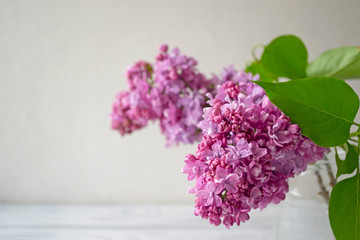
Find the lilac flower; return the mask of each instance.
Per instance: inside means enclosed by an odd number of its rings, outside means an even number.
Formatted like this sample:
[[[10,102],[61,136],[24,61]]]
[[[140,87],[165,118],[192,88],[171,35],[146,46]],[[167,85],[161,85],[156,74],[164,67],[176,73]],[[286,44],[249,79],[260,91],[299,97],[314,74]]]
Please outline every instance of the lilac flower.
[[[238,183],[238,178],[237,174],[227,174],[226,170],[223,168],[219,166],[216,170],[216,175],[217,179],[215,179],[215,182],[217,182],[230,193],[236,193],[238,190],[237,181]]]
[[[236,146],[230,145],[228,147],[228,151],[226,161],[228,164],[233,166],[233,167],[237,166],[240,162],[240,159],[245,158],[251,155],[253,153],[252,152],[247,141],[243,138],[240,138],[236,144]]]
[[[264,148],[259,147],[258,143],[254,142],[251,142],[249,145],[254,159],[258,159],[266,155],[267,154],[267,150],[268,149]]]
[[[253,76],[247,73],[237,71],[232,68],[227,68],[218,79],[217,93],[209,96],[208,103],[210,107],[204,109],[203,119],[198,126],[203,130],[203,136],[195,154],[188,158],[182,172],[189,174],[188,179],[196,179],[196,185],[191,191],[195,195],[195,214],[209,220],[211,224],[218,225],[222,223],[228,227],[248,220],[251,209],[264,208],[271,203],[277,204],[284,199],[288,189],[287,179],[306,169],[307,165],[321,159],[328,149],[320,147],[301,134],[300,128],[296,124],[292,124],[289,118],[270,102],[264,90],[253,82],[258,80],[258,76]]]
[[[194,155],[190,154],[187,156],[187,160],[185,160],[185,164],[186,163],[183,167],[182,171],[185,173],[189,174],[188,177],[188,181],[192,180],[197,177],[200,177],[204,172],[207,167],[207,165],[201,161],[197,160],[196,159]]]
[[[116,100],[113,104],[111,116],[112,120],[112,128],[119,131],[121,135],[128,134],[147,125],[147,122],[152,119],[154,119],[154,116],[149,105],[147,101],[142,99],[138,97],[136,92],[127,92],[125,91],[118,94],[117,93]]]
[[[205,206],[213,205],[218,207],[220,206],[222,201],[219,195],[217,194],[221,193],[222,189],[222,186],[217,184],[213,182],[208,182],[204,190],[201,190],[196,193],[196,196],[200,198],[200,203]]]
[[[152,67],[150,64],[143,61],[139,61],[129,68],[127,72],[128,86],[129,84],[130,91],[125,91],[121,92],[116,96],[116,100],[113,104],[112,112],[110,116],[112,120],[112,128],[119,131],[121,135],[128,134],[147,125],[148,121],[156,119],[157,117],[156,113],[152,110],[152,105],[149,98],[148,92],[151,87]]]
[[[155,64],[154,74],[155,76],[153,89],[151,92],[152,99],[157,99],[153,106],[155,111],[159,113],[160,125],[162,131],[166,137],[168,146],[180,143],[191,143],[201,139],[201,131],[196,127],[202,118],[203,109],[205,105],[205,94],[213,92],[212,87],[214,80],[207,79],[204,75],[198,72],[197,67],[197,61],[190,57],[180,54],[178,47],[169,52],[167,46],[163,45],[160,49],[160,53]]]
[[[197,125],[202,118],[203,110],[206,103],[206,94],[214,92],[213,85],[216,79],[208,79],[197,70],[197,60],[180,53],[179,49],[176,48],[168,52],[168,45],[161,45],[159,54],[153,67],[150,63],[139,61],[129,68],[126,75],[129,88],[129,92],[123,92],[117,96],[117,98],[113,105],[113,110],[111,114],[112,124],[112,128],[118,130],[122,135],[130,133],[147,125],[148,121],[160,120],[160,127],[166,138],[167,146],[183,143],[192,143],[201,139],[201,132]]]

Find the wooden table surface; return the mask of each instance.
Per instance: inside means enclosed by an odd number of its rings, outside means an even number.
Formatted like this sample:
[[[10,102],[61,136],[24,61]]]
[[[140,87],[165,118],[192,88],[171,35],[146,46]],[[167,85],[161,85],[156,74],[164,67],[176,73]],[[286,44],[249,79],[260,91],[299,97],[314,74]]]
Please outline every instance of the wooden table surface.
[[[195,240],[199,239],[214,240],[275,240],[275,228],[279,209],[276,205],[269,207],[262,212],[256,211],[251,215],[251,219],[247,223],[227,229],[223,226],[217,227],[211,226],[207,221],[193,215],[193,206],[189,205],[55,205],[51,204],[31,205],[0,204],[0,240],[27,240],[31,239],[38,240],[119,240],[164,239],[175,240],[180,239]]]

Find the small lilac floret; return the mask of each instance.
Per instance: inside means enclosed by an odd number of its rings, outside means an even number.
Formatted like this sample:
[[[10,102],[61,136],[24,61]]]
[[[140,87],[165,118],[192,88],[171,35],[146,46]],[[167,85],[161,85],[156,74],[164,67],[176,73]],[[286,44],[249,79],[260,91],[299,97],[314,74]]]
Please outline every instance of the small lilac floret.
[[[217,194],[221,193],[222,189],[222,186],[213,182],[208,182],[204,190],[201,190],[196,193],[196,196],[200,198],[200,203],[204,205],[205,206],[213,205],[218,207],[220,206],[222,202],[220,196]]]
[[[223,168],[219,166],[218,166],[216,170],[216,175],[217,179],[215,179],[215,182],[217,182],[223,186],[228,192],[232,193],[236,193],[238,190],[237,181],[238,183],[238,175],[236,174],[227,174],[226,170]]]

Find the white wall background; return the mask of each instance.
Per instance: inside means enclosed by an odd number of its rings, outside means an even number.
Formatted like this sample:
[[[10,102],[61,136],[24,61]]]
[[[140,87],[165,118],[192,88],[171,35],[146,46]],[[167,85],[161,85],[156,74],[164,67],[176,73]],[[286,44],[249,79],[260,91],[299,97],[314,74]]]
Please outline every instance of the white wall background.
[[[250,0],[228,1],[212,0],[163,1],[58,0],[52,1],[46,0],[0,1],[0,202],[80,202],[84,203],[167,202],[193,202],[193,197],[186,194],[187,187],[192,185],[180,171],[185,155],[195,151],[196,146],[184,146],[166,149],[164,140],[156,124],[126,137],[120,137],[118,133],[110,130],[108,117],[115,94],[127,88],[124,74],[127,66],[140,59],[152,61],[161,43],[169,43],[171,47],[178,46],[185,53],[198,59],[200,69],[207,74],[220,72],[223,67],[233,64],[240,69],[251,57],[251,49],[255,44],[268,42],[278,35],[292,33],[301,37],[308,47],[310,60],[326,49],[347,45],[360,45],[360,0],[330,0],[266,1]],[[352,82],[359,94],[360,83]]]

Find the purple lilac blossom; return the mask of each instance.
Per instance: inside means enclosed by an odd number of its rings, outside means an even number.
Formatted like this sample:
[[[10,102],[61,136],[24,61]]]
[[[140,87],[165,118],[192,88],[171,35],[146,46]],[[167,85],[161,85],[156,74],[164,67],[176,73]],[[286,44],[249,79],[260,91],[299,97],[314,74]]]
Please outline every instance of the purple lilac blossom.
[[[206,103],[205,94],[211,91],[213,81],[206,78],[203,74],[198,72],[197,67],[197,60],[182,54],[177,47],[170,51],[166,45],[160,46],[160,53],[157,57],[154,69],[154,73],[155,77],[153,90],[151,94],[152,99],[156,99],[153,103],[153,108],[160,116],[160,127],[166,138],[168,146],[180,143],[191,143],[201,140],[201,132],[197,126],[202,118],[203,109]]]
[[[127,76],[129,88],[129,92],[123,92],[118,94],[113,105],[113,110],[111,115],[112,123],[112,128],[118,130],[122,135],[130,133],[147,125],[148,121],[159,119],[161,129],[166,138],[166,142],[167,146],[176,145],[180,143],[191,143],[201,140],[201,130],[196,126],[202,119],[203,109],[206,103],[206,94],[214,92],[214,81],[217,79],[208,79],[201,73],[197,69],[197,61],[191,57],[181,54],[178,48],[168,51],[168,45],[161,45],[159,54],[156,58],[154,67],[150,64],[143,61],[137,63],[128,69]]]
[[[130,91],[123,91],[117,94],[116,99],[112,107],[112,112],[110,116],[112,120],[111,127],[114,129],[119,131],[121,135],[129,134],[136,130],[141,128],[147,125],[148,121],[158,117],[152,109],[151,103],[149,97],[149,92],[151,88],[150,84],[152,76],[152,67],[148,62],[140,61],[131,66],[127,71],[127,78]]]
[[[218,225],[222,223],[227,227],[244,222],[248,220],[251,209],[264,208],[271,203],[276,204],[285,199],[285,195],[288,191],[288,179],[305,170],[309,164],[321,159],[329,150],[318,146],[309,139],[301,134],[299,126],[291,123],[289,118],[278,108],[270,102],[264,90],[253,82],[259,80],[258,74],[254,76],[250,73],[238,72],[231,67],[225,69],[218,81],[217,94],[213,97],[209,95],[209,107],[204,109],[203,120],[198,124],[204,134],[195,154],[189,154],[186,158],[183,172],[187,174],[189,180],[195,179],[196,183],[194,188],[189,189],[189,193],[195,194],[195,214],[209,220],[211,224]]]

